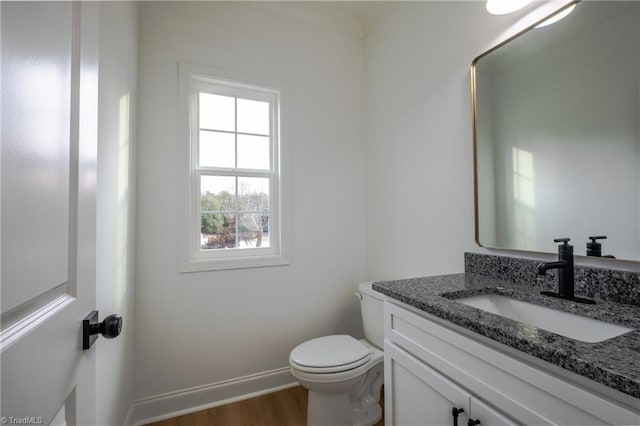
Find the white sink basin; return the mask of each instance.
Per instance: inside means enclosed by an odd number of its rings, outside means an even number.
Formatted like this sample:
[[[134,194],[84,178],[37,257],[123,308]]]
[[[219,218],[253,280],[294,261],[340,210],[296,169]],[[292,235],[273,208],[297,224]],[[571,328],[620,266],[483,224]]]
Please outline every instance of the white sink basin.
[[[456,301],[479,309],[539,328],[580,341],[592,343],[600,342],[632,331],[633,329],[601,321],[564,312],[538,305],[521,301],[500,295],[490,294],[457,299]]]

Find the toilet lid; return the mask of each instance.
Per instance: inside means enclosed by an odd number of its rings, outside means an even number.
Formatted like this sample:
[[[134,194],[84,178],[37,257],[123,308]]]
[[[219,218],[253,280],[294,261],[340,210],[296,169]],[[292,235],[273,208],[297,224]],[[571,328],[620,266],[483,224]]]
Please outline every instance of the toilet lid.
[[[335,367],[351,368],[355,368],[367,362],[370,357],[370,353],[368,348],[353,337],[346,335],[331,335],[310,340],[299,345],[292,350],[290,357],[291,361],[301,367],[309,367],[313,369],[330,369],[335,371]]]

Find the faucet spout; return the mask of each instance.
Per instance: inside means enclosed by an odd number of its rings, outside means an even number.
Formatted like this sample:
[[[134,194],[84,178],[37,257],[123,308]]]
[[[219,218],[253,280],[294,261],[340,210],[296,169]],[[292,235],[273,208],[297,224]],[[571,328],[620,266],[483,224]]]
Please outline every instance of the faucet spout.
[[[545,275],[547,271],[548,270],[553,269],[566,268],[569,266],[569,262],[562,260],[553,262],[541,263],[538,266],[538,275]]]

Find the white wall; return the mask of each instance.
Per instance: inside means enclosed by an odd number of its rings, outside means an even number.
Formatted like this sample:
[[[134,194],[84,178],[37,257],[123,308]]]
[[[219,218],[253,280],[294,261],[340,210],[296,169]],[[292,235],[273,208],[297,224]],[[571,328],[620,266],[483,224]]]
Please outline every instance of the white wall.
[[[137,56],[137,5],[130,2],[104,2],[100,8],[100,51],[97,204],[97,281],[96,304],[101,319],[110,314],[117,313],[122,314],[124,322],[122,334],[115,340],[98,339],[95,350],[97,361],[96,383],[97,391],[96,419],[98,424],[107,425],[123,424],[133,397],[134,345],[134,300],[135,174]]]
[[[352,295],[359,281],[365,279],[364,122],[363,40],[325,31],[230,2],[171,3],[167,2],[144,2],[140,4],[140,51],[137,235],[136,336],[136,398],[142,398],[224,381],[287,366],[290,349],[304,340],[329,333],[361,333],[358,302]],[[177,228],[178,178],[175,161],[179,139],[177,133],[177,73],[179,60],[287,82],[290,90],[291,210],[293,243],[290,266],[182,274],[177,273]]]
[[[469,67],[473,58],[491,46],[495,38],[515,19],[488,15],[482,2],[408,2],[389,6],[378,17],[366,39],[367,127],[367,247],[369,279],[386,279],[458,272],[463,271],[463,251],[476,249],[474,238],[473,172],[470,85]]]

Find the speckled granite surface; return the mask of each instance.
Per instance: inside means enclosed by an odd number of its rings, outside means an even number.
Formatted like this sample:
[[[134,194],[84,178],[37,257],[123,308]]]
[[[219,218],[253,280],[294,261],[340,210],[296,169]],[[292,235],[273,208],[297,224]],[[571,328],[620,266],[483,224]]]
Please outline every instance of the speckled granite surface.
[[[600,299],[596,305],[585,305],[539,295],[540,287],[533,285],[500,280],[475,273],[468,273],[392,281],[374,282],[373,289],[386,295],[511,347],[640,399],[640,307],[627,304],[622,304]],[[633,328],[629,333],[597,343],[586,343],[561,336],[554,333],[505,318],[456,302],[455,298],[491,293],[498,294],[551,307],[557,309]]]
[[[597,268],[579,265],[575,265],[575,294],[579,296],[599,299],[640,306],[640,273]],[[537,260],[473,253],[465,253],[464,257],[465,265],[465,272],[476,273],[497,279],[502,279],[519,284],[532,286],[542,290],[548,290],[557,291],[557,270],[551,270],[543,277],[537,275],[537,266],[541,261]]]

